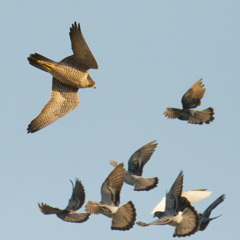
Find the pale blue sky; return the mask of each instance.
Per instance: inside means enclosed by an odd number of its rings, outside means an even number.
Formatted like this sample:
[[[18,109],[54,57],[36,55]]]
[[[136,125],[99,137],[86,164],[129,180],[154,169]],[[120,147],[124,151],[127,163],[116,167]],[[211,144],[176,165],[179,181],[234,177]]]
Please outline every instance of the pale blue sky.
[[[101,201],[100,187],[113,168],[109,163],[110,159],[126,163],[133,152],[150,141],[157,140],[158,146],[150,161],[145,165],[143,177],[159,177],[158,187],[148,192],[134,192],[132,187],[124,184],[121,194],[121,205],[132,199],[137,211],[137,221],[149,222],[153,220],[151,211],[170,188],[180,171],[184,170],[184,190],[206,188],[214,192],[210,197],[194,205],[198,211],[202,211],[222,194],[226,193],[226,200],[213,211],[212,216],[223,215],[211,223],[205,231],[196,233],[190,239],[235,239],[238,235],[239,219],[237,218],[239,193],[239,141],[240,129],[238,121],[240,117],[239,108],[240,16],[239,12],[240,6],[239,1],[214,0],[210,1],[183,0],[179,1],[77,1],[41,1],[4,1],[1,5],[0,13],[1,43],[0,65],[1,73],[1,156],[0,193],[1,216],[0,225],[1,239],[47,240],[84,239],[89,240],[156,239],[171,239],[175,228],[168,226],[152,226],[145,228],[135,225],[129,232],[110,231],[111,220],[103,215],[92,215],[88,221],[82,224],[67,223],[54,216],[45,216],[38,210],[37,202],[44,202],[54,207],[65,208],[72,193],[70,179],[80,178],[86,190],[86,204],[89,200]],[[99,65],[99,70],[90,70],[90,74],[96,83],[97,89],[80,89],[78,93],[81,103],[75,110],[51,125],[33,134],[27,134],[27,126],[39,113],[50,98],[51,88],[51,75],[29,65],[27,59],[28,55],[36,52],[56,61],[60,60],[72,54],[69,32],[69,28],[74,21],[80,22],[83,34]],[[215,121],[208,125],[196,126],[177,120],[170,120],[164,117],[163,113],[167,107],[181,107],[181,96],[201,77],[206,88],[206,92],[198,109],[213,107],[215,111]]]

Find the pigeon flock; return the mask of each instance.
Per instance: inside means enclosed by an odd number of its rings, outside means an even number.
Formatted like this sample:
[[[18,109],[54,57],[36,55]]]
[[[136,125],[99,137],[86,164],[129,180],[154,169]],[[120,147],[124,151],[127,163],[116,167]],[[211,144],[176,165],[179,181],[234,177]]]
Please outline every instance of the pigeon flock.
[[[180,172],[170,189],[151,213],[158,219],[150,223],[145,223],[140,221],[136,221],[137,212],[132,201],[120,205],[120,193],[124,182],[132,186],[134,191],[148,191],[156,188],[159,181],[157,177],[146,178],[142,177],[144,165],[149,161],[158,144],[155,140],[143,146],[132,154],[128,162],[128,170],[124,169],[124,164],[110,160],[110,163],[114,168],[103,183],[101,187],[101,201],[88,201],[85,207],[85,213],[75,213],[81,208],[85,202],[85,191],[80,179],[75,179],[75,184],[71,181],[73,188],[72,196],[69,200],[68,206],[64,209],[55,208],[43,203],[38,203],[40,211],[44,214],[56,214],[58,218],[68,222],[83,223],[88,220],[91,214],[103,214],[111,219],[111,229],[123,231],[132,229],[135,223],[140,226],[145,227],[152,225],[170,225],[175,227],[173,237],[183,237],[192,235],[199,231],[205,230],[210,222],[218,217],[210,218],[212,210],[225,200],[225,193],[217,199],[202,213],[196,211],[192,204],[210,196],[212,192],[205,189],[201,189],[188,191],[183,191],[183,171]],[[81,31],[80,24],[75,22],[70,29],[70,37],[73,51],[73,55],[69,56],[58,62],[56,62],[37,53],[31,54],[28,58],[29,64],[44,71],[48,72],[53,76],[52,85],[51,99],[44,107],[39,115],[29,124],[27,129],[28,133],[33,133],[47,126],[65,115],[77,107],[80,102],[78,95],[78,88],[96,88],[96,84],[90,76],[88,72],[89,68],[98,69],[98,65],[83,36]],[[177,118],[181,120],[186,120],[190,123],[195,124],[200,124],[213,122],[214,109],[210,107],[204,110],[191,110],[200,106],[205,90],[201,78],[182,96],[182,109],[172,108],[167,108],[163,114],[169,118]]]

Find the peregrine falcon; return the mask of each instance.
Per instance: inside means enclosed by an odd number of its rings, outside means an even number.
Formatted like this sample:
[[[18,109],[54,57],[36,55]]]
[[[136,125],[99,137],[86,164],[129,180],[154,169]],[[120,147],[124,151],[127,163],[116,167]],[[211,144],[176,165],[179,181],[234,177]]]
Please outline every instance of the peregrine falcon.
[[[30,64],[44,71],[48,72],[53,75],[52,86],[51,99],[44,107],[41,112],[28,126],[27,133],[33,133],[47,126],[65,115],[74,109],[79,105],[80,101],[77,93],[79,88],[96,88],[95,83],[88,73],[89,68],[98,69],[98,65],[83,36],[81,30],[80,25],[75,22],[70,29],[70,33],[69,33],[72,45],[73,55],[69,56],[58,62],[56,62],[37,53],[31,55],[27,58]]]
[[[171,108],[167,108],[163,114],[169,118],[173,119],[177,118],[181,120],[187,120],[189,124],[190,123],[195,124],[199,124],[201,125],[204,121],[207,125],[208,124],[214,120],[214,109],[210,107],[204,110],[198,111],[200,110],[190,110],[190,108],[195,108],[201,104],[201,100],[204,94],[206,89],[205,89],[203,84],[202,83],[202,78],[196,82],[183,96],[182,99],[182,103],[183,109]]]

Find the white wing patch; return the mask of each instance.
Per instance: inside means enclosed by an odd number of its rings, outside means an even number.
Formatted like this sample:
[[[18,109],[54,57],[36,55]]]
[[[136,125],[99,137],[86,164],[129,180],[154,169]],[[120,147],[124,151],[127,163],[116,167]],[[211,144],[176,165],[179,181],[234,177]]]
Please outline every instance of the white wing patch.
[[[197,202],[210,196],[212,192],[210,191],[193,190],[191,191],[184,191],[182,192],[182,196],[187,198],[190,202],[191,204],[195,204]]]
[[[157,211],[164,212],[165,211],[166,203],[166,199],[164,196],[163,198],[153,210],[151,213],[152,214],[153,214]]]
[[[182,192],[182,196],[187,198],[191,204],[195,204],[197,202],[206,198],[210,196],[212,192],[211,191],[199,190],[187,190],[189,191],[184,191]],[[166,203],[166,199],[164,196],[163,198],[153,210],[151,213],[152,214],[153,214],[157,211],[163,212],[165,211]]]

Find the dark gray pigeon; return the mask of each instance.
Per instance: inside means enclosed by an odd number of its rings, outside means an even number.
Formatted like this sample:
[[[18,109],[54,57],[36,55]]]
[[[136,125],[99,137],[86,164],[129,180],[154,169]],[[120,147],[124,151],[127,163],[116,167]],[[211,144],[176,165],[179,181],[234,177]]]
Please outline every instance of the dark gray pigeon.
[[[158,225],[165,225],[167,224],[175,227],[175,231],[173,237],[182,237],[189,236],[193,234],[198,231],[200,222],[200,218],[195,209],[191,205],[187,198],[183,197],[182,198],[183,178],[183,172],[181,171],[170,190],[166,195],[166,205],[164,213],[158,211],[154,213],[154,217],[158,217],[159,219],[155,221],[148,224],[141,222],[136,223],[141,226]]]
[[[76,178],[75,188],[73,182],[70,180],[72,184],[73,188],[73,192],[71,198],[67,207],[66,208],[62,210],[58,208],[54,208],[46,204],[40,204],[38,203],[39,208],[42,213],[47,215],[50,214],[56,214],[58,217],[64,221],[70,222],[81,223],[87,221],[89,217],[89,213],[76,213],[74,212],[81,208],[85,201],[85,193],[84,188],[81,182],[77,179]]]
[[[196,82],[183,96],[182,99],[182,103],[183,109],[174,108],[170,108],[168,107],[163,114],[167,117],[173,119],[177,118],[181,120],[187,120],[189,124],[190,123],[195,124],[200,124],[200,125],[204,123],[208,124],[214,120],[214,109],[210,107],[204,110],[198,111],[200,110],[190,110],[191,108],[195,108],[201,104],[201,100],[204,94],[206,89],[205,89],[203,84],[202,83],[202,78]]]
[[[199,212],[200,220],[200,226],[199,230],[201,231],[205,230],[210,222],[211,221],[214,219],[215,219],[221,216],[221,215],[218,216],[213,218],[209,218],[213,209],[217,207],[219,204],[223,202],[225,198],[225,194],[222,195],[211,204],[202,214],[200,213]]]
[[[151,178],[145,178],[141,177],[142,175],[144,165],[148,162],[156,148],[158,144],[155,140],[145,145],[133,153],[128,162],[128,171],[125,171],[125,173],[124,182],[130,185],[134,186],[134,190],[137,191],[148,191],[156,187],[159,181],[157,177]],[[110,164],[115,167],[118,166],[118,165],[119,164],[112,160],[110,160]]]

